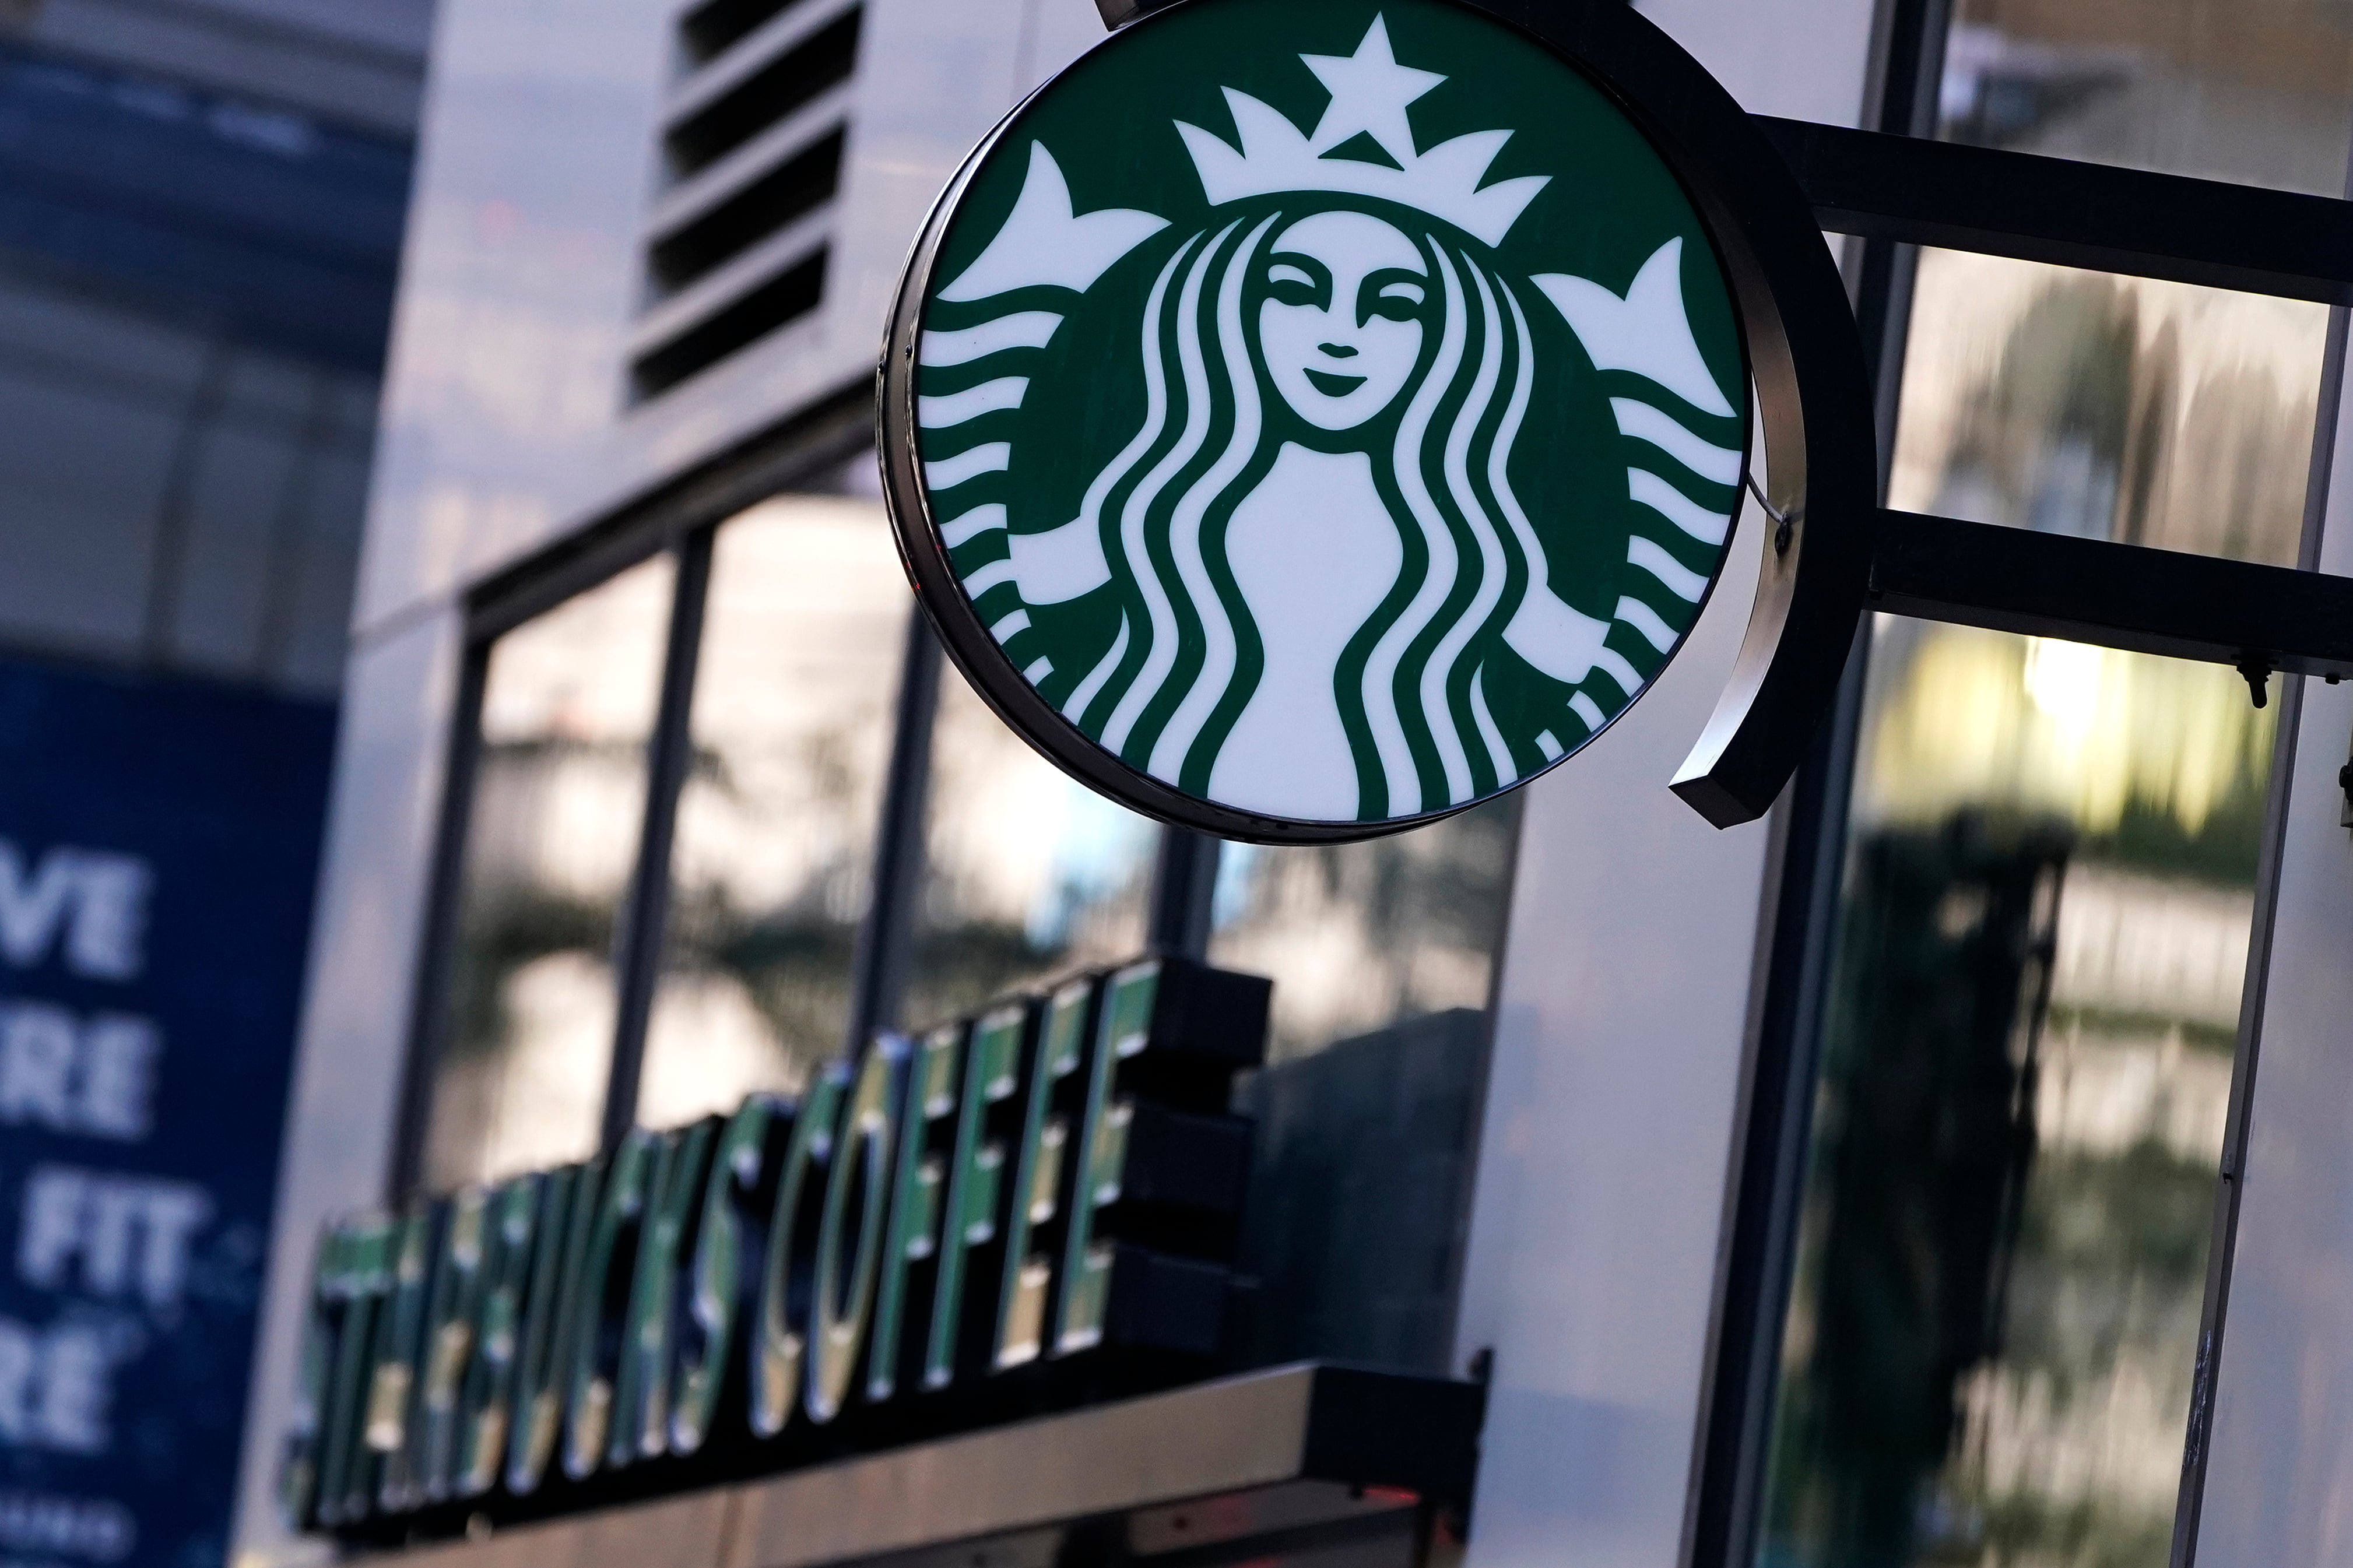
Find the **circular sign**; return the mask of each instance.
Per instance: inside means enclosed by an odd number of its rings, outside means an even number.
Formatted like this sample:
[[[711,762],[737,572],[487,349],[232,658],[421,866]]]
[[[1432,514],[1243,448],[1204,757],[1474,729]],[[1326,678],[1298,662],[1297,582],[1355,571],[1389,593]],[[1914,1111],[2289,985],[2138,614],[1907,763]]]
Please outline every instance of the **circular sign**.
[[[1749,451],[1749,363],[1734,285],[1708,225],[1668,161],[1616,99],[1559,52],[1455,0],[1189,0],[1120,31],[1026,100],[972,156],[939,205],[908,269],[884,364],[883,466],[901,549],[944,644],[991,705],[1047,756],[1116,799],[1163,819],[1234,837],[1278,842],[1356,839],[1435,819],[1522,784],[1584,746],[1629,708],[1674,656],[1725,563]]]

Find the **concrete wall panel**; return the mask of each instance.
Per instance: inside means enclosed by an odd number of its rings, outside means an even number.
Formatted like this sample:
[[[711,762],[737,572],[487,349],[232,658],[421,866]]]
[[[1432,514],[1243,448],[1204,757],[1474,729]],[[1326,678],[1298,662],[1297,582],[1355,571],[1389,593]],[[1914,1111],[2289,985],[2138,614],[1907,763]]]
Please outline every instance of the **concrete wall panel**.
[[[459,676],[459,626],[453,615],[427,616],[353,650],[348,665],[332,805],[310,966],[310,989],[299,1042],[248,1426],[233,1559],[244,1565],[321,1555],[322,1542],[294,1541],[280,1526],[270,1495],[294,1384],[314,1241],[328,1218],[381,1203],[406,1060],[415,965],[443,788],[443,761]]]

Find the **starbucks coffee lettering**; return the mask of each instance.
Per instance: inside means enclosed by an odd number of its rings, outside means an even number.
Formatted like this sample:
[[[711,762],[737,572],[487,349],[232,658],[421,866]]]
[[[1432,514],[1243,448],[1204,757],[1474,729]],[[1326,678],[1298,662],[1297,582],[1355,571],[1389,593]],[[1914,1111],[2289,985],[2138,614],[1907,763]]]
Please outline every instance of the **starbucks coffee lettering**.
[[[667,1131],[633,1131],[609,1155],[332,1226],[318,1249],[296,1419],[284,1443],[279,1500],[290,1522],[364,1542],[559,1512],[611,1497],[617,1484],[665,1491],[1200,1376],[1227,1342],[1250,1126],[1227,1110],[1234,1074],[1262,1058],[1270,983],[1160,957],[1000,1005],[915,1038],[881,1033],[860,1058],[822,1069],[797,1097],[755,1096],[732,1115]]]

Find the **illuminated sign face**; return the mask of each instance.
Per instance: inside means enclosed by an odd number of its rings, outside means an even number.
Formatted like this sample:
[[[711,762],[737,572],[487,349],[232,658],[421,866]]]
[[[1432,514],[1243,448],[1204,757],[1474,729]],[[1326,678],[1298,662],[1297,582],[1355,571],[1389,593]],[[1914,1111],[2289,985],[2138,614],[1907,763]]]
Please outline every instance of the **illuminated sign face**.
[[[362,1538],[456,1526],[471,1513],[516,1518],[598,1501],[620,1470],[652,1466],[642,1484],[671,1487],[803,1461],[818,1451],[986,1420],[988,1387],[1050,1404],[1058,1365],[1141,1386],[1207,1370],[1226,1339],[1230,1254],[1247,1173],[1250,1125],[1226,1112],[1233,1075],[1262,1057],[1269,983],[1157,958],[1003,1005],[913,1040],[884,1034],[858,1059],[818,1073],[797,1100],[757,1095],[733,1114],[669,1132],[633,1131],[609,1156],[335,1226],[322,1241],[294,1423],[279,1479],[289,1521]]]
[[[1000,125],[950,188],[910,267],[884,370],[885,473],[902,550],[948,648],[1000,713],[1063,766],[1141,811],[1232,837],[1357,838],[1449,815],[1525,782],[1586,744],[1630,706],[1678,650],[1725,563],[1749,446],[1748,373],[1732,285],[1699,209],[1637,121],[1561,54],[1455,0],[1194,0],[1128,27],[1064,72]]]

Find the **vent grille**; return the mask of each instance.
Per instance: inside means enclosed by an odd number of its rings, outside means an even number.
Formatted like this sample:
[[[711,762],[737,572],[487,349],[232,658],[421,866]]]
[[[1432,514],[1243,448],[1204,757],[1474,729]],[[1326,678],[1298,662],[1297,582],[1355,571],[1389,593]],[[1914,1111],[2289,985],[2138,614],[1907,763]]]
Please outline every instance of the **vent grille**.
[[[683,57],[691,66],[706,65],[762,26],[789,8],[795,0],[704,0],[703,4],[691,6],[680,19],[678,29]]]
[[[761,174],[652,241],[648,249],[649,283],[656,299],[668,298],[691,286],[786,226],[830,200],[837,192],[845,133],[838,127],[813,145]]]
[[[664,182],[645,226],[643,307],[631,346],[628,390],[633,402],[655,398],[819,307],[834,219],[862,11],[855,0],[705,0],[681,14],[676,31],[682,68],[659,131]]]
[[[640,398],[654,397],[697,374],[748,343],[815,310],[820,300],[827,253],[822,247],[806,260],[786,268],[638,359],[632,370]]]
[[[849,80],[854,67],[861,13],[852,8],[674,123],[663,139],[667,166],[672,181],[688,178],[744,144],[768,127],[824,92]]]

